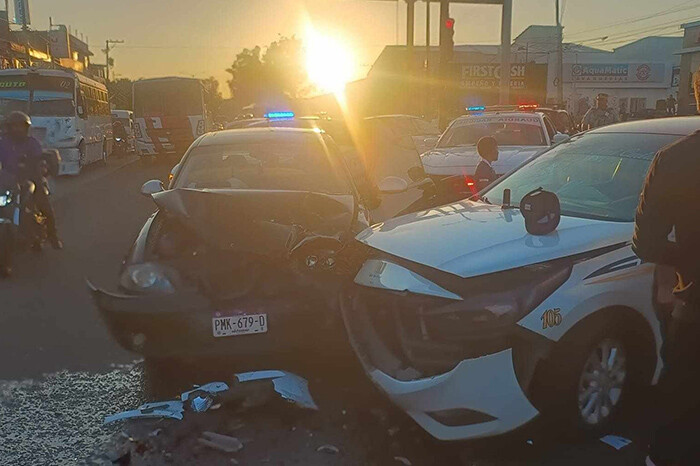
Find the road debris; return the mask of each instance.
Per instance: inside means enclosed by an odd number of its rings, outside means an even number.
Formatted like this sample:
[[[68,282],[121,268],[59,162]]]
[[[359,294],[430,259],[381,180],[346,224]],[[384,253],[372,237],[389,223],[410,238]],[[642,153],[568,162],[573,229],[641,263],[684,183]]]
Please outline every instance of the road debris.
[[[335,446],[330,444],[326,444],[326,445],[319,446],[315,451],[320,452],[328,454],[337,454],[341,451]]]
[[[619,451],[621,449],[631,444],[632,442],[631,440],[620,436],[612,435],[606,435],[599,440],[609,445]]]
[[[234,453],[240,451],[244,446],[242,442],[238,438],[216,433],[214,432],[204,431],[198,441],[199,443],[205,446],[227,453]]]
[[[134,410],[131,410],[105,417],[103,424],[108,424],[120,420],[140,418],[167,418],[179,420],[183,419],[185,410],[189,409],[195,412],[204,412],[212,405],[213,399],[216,395],[229,389],[228,385],[223,382],[213,382],[182,393],[179,401],[173,400],[146,403]]]
[[[285,399],[296,404],[301,407],[309,409],[318,410],[318,407],[311,396],[308,387],[308,383],[306,379],[288,372],[279,370],[264,370],[235,374],[239,382],[246,382],[260,380],[271,380],[273,384],[275,391]]]
[[[406,466],[412,466],[412,465],[411,461],[404,457],[399,456],[395,456],[394,459],[396,461]]]

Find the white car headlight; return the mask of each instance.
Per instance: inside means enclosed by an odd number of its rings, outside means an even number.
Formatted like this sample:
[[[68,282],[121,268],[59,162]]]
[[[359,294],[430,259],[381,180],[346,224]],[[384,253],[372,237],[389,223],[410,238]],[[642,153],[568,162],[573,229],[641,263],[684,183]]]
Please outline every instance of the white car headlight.
[[[121,276],[121,285],[126,289],[138,292],[173,293],[175,289],[172,282],[176,273],[172,270],[155,263],[143,263],[141,264],[135,264],[128,266]]]

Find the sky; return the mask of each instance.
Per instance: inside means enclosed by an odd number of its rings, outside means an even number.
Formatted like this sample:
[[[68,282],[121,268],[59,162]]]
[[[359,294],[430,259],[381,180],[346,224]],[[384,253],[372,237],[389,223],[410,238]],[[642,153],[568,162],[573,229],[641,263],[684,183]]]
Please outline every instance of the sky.
[[[405,43],[405,3],[375,0],[57,0],[30,0],[33,29],[46,29],[51,16],[55,24],[66,24],[87,38],[95,55],[93,62],[104,62],[103,48],[105,39],[125,40],[113,52],[116,77],[138,78],[171,75],[203,77],[215,76],[225,89],[228,75],[225,71],[242,48],[268,44],[280,36],[303,36],[306,18],[310,20],[316,30],[348,44],[356,64],[353,78],[361,79],[386,44]],[[628,31],[641,35],[640,29],[671,23],[667,28],[651,31],[666,34],[676,31],[674,24],[700,18],[700,0],[563,0],[564,9],[563,21],[565,36],[577,41]],[[450,15],[456,19],[455,43],[498,44],[500,35],[500,7],[488,5],[452,5]],[[513,0],[513,38],[530,24],[555,24],[554,0]],[[425,3],[419,0],[416,5],[416,44],[425,44]],[[696,8],[632,23],[624,22],[678,6]],[[438,22],[438,4],[432,4],[432,44],[437,45]],[[603,44],[592,40],[586,44],[596,46]]]

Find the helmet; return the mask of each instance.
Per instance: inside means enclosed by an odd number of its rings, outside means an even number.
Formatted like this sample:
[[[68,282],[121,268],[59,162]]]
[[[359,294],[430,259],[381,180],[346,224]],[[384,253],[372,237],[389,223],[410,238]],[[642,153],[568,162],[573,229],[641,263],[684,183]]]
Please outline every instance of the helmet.
[[[26,113],[19,111],[13,111],[6,117],[3,123],[6,125],[24,124],[28,127],[32,125],[31,118]]]

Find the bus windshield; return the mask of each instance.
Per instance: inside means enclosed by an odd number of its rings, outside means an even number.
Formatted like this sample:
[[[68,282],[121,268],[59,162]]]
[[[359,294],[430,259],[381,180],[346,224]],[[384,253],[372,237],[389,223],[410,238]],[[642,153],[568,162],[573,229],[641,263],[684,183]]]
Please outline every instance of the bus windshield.
[[[0,76],[0,113],[5,114],[17,110],[26,112],[33,116],[57,116],[62,117],[75,115],[74,95],[74,80],[68,77],[61,77],[36,75],[26,75],[22,76]]]
[[[204,114],[203,104],[202,87],[197,80],[159,80],[158,81],[134,83],[134,115],[139,117],[148,116],[192,116]]]

